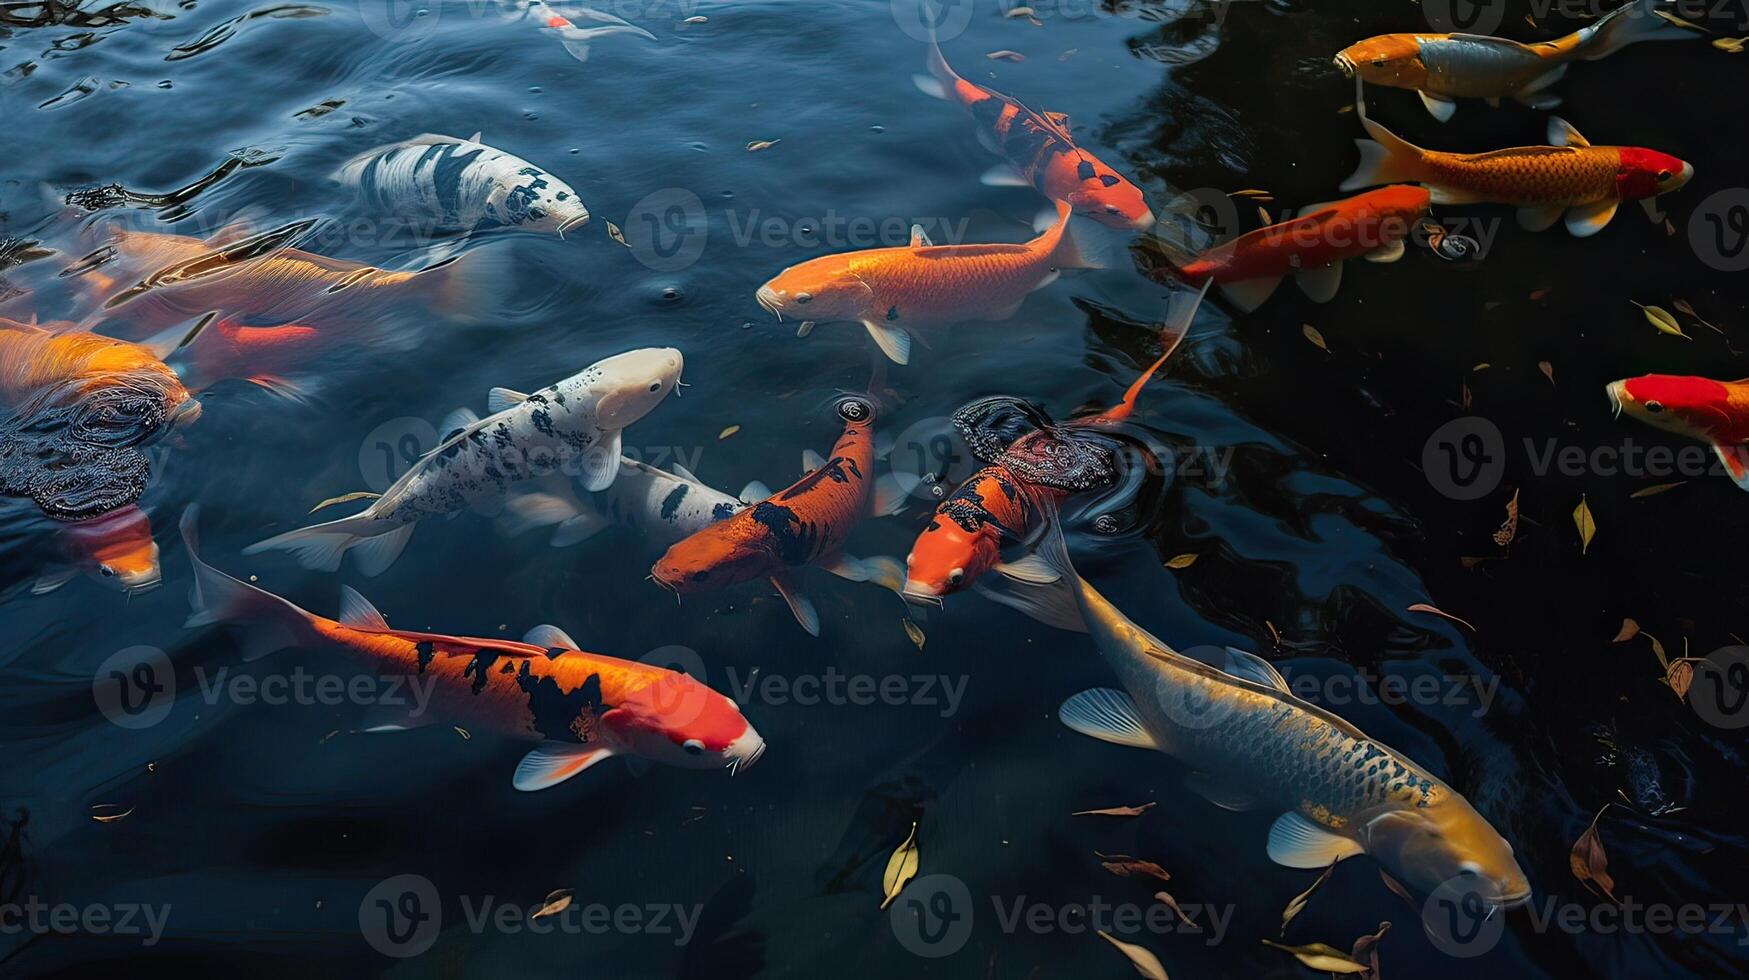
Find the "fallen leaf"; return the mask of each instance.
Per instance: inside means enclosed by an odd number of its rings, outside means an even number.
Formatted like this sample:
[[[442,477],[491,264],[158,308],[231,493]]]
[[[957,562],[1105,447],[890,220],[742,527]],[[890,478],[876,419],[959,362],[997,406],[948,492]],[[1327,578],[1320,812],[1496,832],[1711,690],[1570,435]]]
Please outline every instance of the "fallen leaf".
[[[1410,904],[1412,908],[1421,909],[1421,904],[1412,895],[1405,886],[1381,869],[1380,874],[1381,878],[1388,889]]]
[[[1596,523],[1584,494],[1573,512],[1573,519],[1580,535],[1582,546],[1582,555],[1586,553],[1590,544],[1596,534]]]
[[[1313,893],[1331,877],[1338,862],[1332,862],[1308,888],[1292,899],[1284,909],[1281,922],[1281,935],[1285,936],[1285,932],[1289,923],[1305,909]]]
[[[1010,9],[1004,14],[1005,18],[1011,19],[1035,16],[1035,10],[1029,6],[1017,6]]]
[[[772,140],[757,140],[751,141],[747,144],[746,149],[751,152],[756,152],[765,150],[774,146],[781,142],[781,138]]]
[[[1288,953],[1298,959],[1302,964],[1315,970],[1336,974],[1354,974],[1368,972],[1369,965],[1355,960],[1347,954],[1324,943],[1316,943],[1300,946],[1289,946],[1263,939],[1264,944]]]
[[[1010,62],[1020,62],[1025,60],[1025,56],[1017,52],[1006,49],[994,51],[986,53],[986,58],[990,60],[998,60]]]
[[[1631,499],[1645,498],[1659,494],[1684,484],[1686,480],[1669,483],[1659,484],[1647,487],[1630,494]]]
[[[133,807],[124,807],[119,804],[96,804],[91,807],[91,816],[94,821],[101,823],[115,822],[123,819],[135,812]]]
[[[1309,341],[1321,349],[1328,353],[1329,350],[1324,338],[1320,332],[1309,324],[1302,326],[1302,332]]]
[[[1096,855],[1102,859],[1102,866],[1115,875],[1122,877],[1134,877],[1151,876],[1163,881],[1170,881],[1170,874],[1158,864],[1126,855],[1108,855],[1095,851]]]
[[[1529,299],[1534,302],[1539,302],[1547,297],[1551,291],[1549,288],[1540,288],[1529,294]]]
[[[1199,932],[1204,931],[1182,909],[1170,894],[1162,890],[1155,893],[1154,898],[1169,907],[1184,924],[1193,931]]]
[[[1478,372],[1489,369],[1492,365],[1488,362],[1481,362],[1472,367],[1471,372]]]
[[[310,514],[330,506],[366,499],[379,499],[381,494],[365,491],[359,491],[346,494],[324,500],[311,509]]]
[[[732,425],[723,429],[719,434],[718,439],[721,440],[729,438],[738,432],[742,428],[738,425]]]
[[[1672,305],[1680,312],[1692,317],[1698,316],[1691,305],[1685,301],[1680,299],[1673,301]]]
[[[1071,816],[1090,815],[1129,817],[1139,816],[1158,805],[1154,802],[1149,802],[1138,806],[1120,806],[1080,811],[1073,812]]]
[[[894,901],[901,890],[917,873],[920,860],[916,842],[917,824],[913,821],[908,838],[890,857],[883,875],[883,888],[885,896],[880,908],[885,909]]]
[[[687,18],[682,21],[683,24],[699,24],[708,22],[708,17],[701,15],[697,15]]]
[[[1077,48],[1070,48],[1061,53],[1058,57],[1059,62],[1065,61],[1077,54],[1079,49]]]
[[[1660,663],[1668,674],[1670,663],[1664,647],[1660,641],[1650,633],[1646,633],[1653,651]]]
[[[918,650],[923,650],[926,640],[926,635],[919,625],[909,618],[902,619],[905,632]]]
[[[1547,361],[1538,361],[1538,368],[1551,383],[1554,383],[1554,374],[1552,364]]]
[[[1367,961],[1370,975],[1376,980],[1379,974],[1377,952],[1377,947],[1391,927],[1391,923],[1386,921],[1380,923],[1378,930],[1374,933],[1358,938],[1351,948],[1350,957],[1357,961]]]
[[[1689,658],[1683,658],[1670,663],[1667,669],[1665,680],[1676,694],[1680,700],[1686,701],[1687,694],[1692,684],[1694,672],[1693,659]]]
[[[1609,899],[1620,904],[1613,894],[1614,882],[1607,872],[1607,855],[1602,845],[1598,831],[1598,822],[1602,814],[1611,804],[1606,804],[1598,812],[1588,828],[1574,844],[1570,857],[1570,866],[1576,877],[1583,883],[1594,885]]]
[[[1407,607],[1408,611],[1425,612],[1439,616],[1463,625],[1475,633],[1476,628],[1469,622],[1457,616],[1447,613],[1432,605],[1423,603],[1417,603]]]
[[[1749,37],[1738,39],[1734,38],[1720,37],[1712,40],[1712,46],[1729,53],[1742,53],[1745,47],[1745,43],[1749,41]]]
[[[805,338],[810,334],[816,325],[817,321],[807,320],[801,322],[798,326],[796,336],[799,338]]]
[[[1176,556],[1165,563],[1165,567],[1172,569],[1181,569],[1189,567],[1194,564],[1199,556],[1195,553],[1187,553]]]
[[[1519,491],[1515,490],[1514,494],[1510,501],[1505,505],[1506,519],[1493,535],[1494,542],[1501,547],[1508,547],[1515,538],[1519,520]]]
[[[1639,634],[1640,628],[1636,620],[1629,618],[1624,618],[1620,629],[1611,642],[1616,643],[1626,642]]]
[[[574,894],[574,889],[565,888],[552,891],[545,899],[542,906],[529,917],[533,920],[556,914],[571,906]]]
[[[1641,309],[1649,323],[1660,332],[1686,339],[1691,339],[1682,330],[1675,318],[1667,311],[1660,307],[1641,304],[1630,300],[1633,304]]]
[[[615,241],[623,246],[630,247],[629,243],[626,239],[621,228],[610,220],[603,220],[609,236]]]
[[[1149,980],[1169,980],[1163,965],[1153,953],[1141,946],[1120,941],[1104,930],[1098,933],[1128,958],[1138,973]]]
[[[452,726],[456,733],[465,740],[471,740],[471,733],[466,729],[460,726]]]

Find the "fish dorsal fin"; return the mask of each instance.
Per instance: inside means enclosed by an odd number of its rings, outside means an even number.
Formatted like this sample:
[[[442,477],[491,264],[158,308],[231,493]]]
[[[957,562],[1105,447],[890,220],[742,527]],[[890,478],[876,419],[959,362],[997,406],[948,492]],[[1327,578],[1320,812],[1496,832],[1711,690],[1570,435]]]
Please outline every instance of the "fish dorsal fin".
[[[453,436],[467,430],[480,421],[479,416],[470,409],[464,407],[456,409],[444,418],[439,427],[440,441],[446,441]]]
[[[677,461],[672,466],[671,471],[673,475],[680,477],[685,480],[697,483],[703,482],[698,477],[682,464]]]
[[[932,246],[933,243],[924,230],[921,224],[912,224],[910,231],[910,246],[915,248]]]
[[[1041,114],[1066,133],[1071,127],[1071,122],[1069,114],[1058,112],[1047,111]]]
[[[756,503],[769,498],[773,492],[764,482],[756,480],[748,483],[739,494],[739,499],[746,503]]]
[[[1227,660],[1224,668],[1227,673],[1277,690],[1283,693],[1291,693],[1287,681],[1271,663],[1257,655],[1230,647],[1226,648]]]
[[[574,639],[558,627],[546,624],[534,626],[525,634],[522,641],[528,645],[541,647],[550,650],[559,649],[568,651],[581,649]]]
[[[1561,147],[1583,148],[1591,146],[1588,140],[1572,125],[1560,117],[1552,115],[1549,120],[1547,137],[1550,145]]]
[[[826,464],[826,460],[818,453],[811,449],[804,449],[802,453],[802,470],[804,476],[820,469]]]
[[[376,631],[386,631],[390,629],[385,617],[368,599],[351,587],[342,585],[339,622],[351,628]]]
[[[1065,701],[1059,709],[1059,718],[1066,726],[1079,733],[1111,743],[1141,748],[1159,748],[1158,744],[1144,726],[1133,701],[1125,692],[1107,688],[1096,688],[1075,695]]]
[[[1336,861],[1362,853],[1363,849],[1358,843],[1317,824],[1296,811],[1289,811],[1277,819],[1271,827],[1268,838],[1268,855],[1275,862],[1286,867],[1302,869],[1319,869],[1327,867]]]
[[[615,754],[611,747],[550,741],[543,743],[525,755],[518,765],[513,778],[513,786],[520,791],[536,791],[549,788],[567,780]]]
[[[527,400],[529,396],[525,393],[502,387],[494,387],[488,393],[488,412],[494,414],[516,406]]]
[[[472,136],[467,139],[468,142],[484,144],[483,135],[483,131],[476,131]]]

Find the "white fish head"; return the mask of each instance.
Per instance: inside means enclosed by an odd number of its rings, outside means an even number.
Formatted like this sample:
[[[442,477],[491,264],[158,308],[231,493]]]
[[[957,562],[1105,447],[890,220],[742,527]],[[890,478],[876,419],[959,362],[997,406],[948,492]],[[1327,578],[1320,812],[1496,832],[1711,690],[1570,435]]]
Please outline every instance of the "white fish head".
[[[1510,844],[1460,796],[1448,789],[1446,799],[1424,808],[1391,810],[1368,821],[1361,832],[1366,852],[1423,895],[1430,894],[1442,886],[1455,883],[1499,907],[1513,907],[1529,899],[1532,888],[1517,862]]]
[[[675,348],[643,348],[610,357],[594,364],[585,374],[593,376],[589,386],[596,395],[596,420],[603,429],[622,429],[642,418],[669,396],[679,382],[684,366],[683,354]]]
[[[563,181],[532,166],[525,166],[512,178],[518,182],[505,197],[504,210],[514,224],[525,230],[551,232],[562,236],[567,232],[584,225],[590,220],[590,214],[577,192]]]

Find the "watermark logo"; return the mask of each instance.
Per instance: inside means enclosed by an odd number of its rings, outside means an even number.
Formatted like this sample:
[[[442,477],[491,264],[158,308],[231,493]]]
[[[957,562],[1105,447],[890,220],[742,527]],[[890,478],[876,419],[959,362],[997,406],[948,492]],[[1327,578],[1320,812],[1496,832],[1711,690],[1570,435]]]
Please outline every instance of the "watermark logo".
[[[965,444],[949,416],[932,416],[911,424],[895,438],[888,460],[895,476],[909,486],[912,496],[938,503],[973,475],[980,465]]]
[[[415,43],[426,39],[435,31],[439,18],[442,0],[358,0],[359,13],[366,27],[374,34],[393,44]]]
[[[1749,727],[1749,646],[1733,645],[1716,650],[1694,665],[1694,673],[1687,697],[1696,712],[1702,719],[1719,728],[1731,730]]]
[[[643,197],[630,209],[622,230],[626,243],[639,262],[656,272],[674,272],[688,268],[702,256],[708,237],[708,220],[702,200],[692,191],[681,188],[664,188]]]
[[[920,957],[933,959],[949,956],[963,948],[971,934],[974,922],[973,901],[967,885],[958,877],[947,874],[933,874],[911,881],[889,909],[889,924],[899,943],[908,951]]]
[[[362,935],[372,948],[383,955],[398,958],[412,957],[424,953],[434,945],[442,927],[441,901],[436,886],[428,879],[418,874],[402,874],[384,880],[368,891],[360,902],[358,920]]]
[[[1688,227],[1690,243],[1697,256],[1712,269],[1722,272],[1738,272],[1749,269],[1749,188],[1729,188],[1715,193],[1703,200],[1692,215]]]
[[[390,487],[439,442],[438,434],[428,421],[415,417],[399,417],[380,424],[365,437],[360,446],[358,457],[359,471],[369,489],[380,494]]]
[[[1488,495],[1498,488],[1504,474],[1506,458],[1504,439],[1498,427],[1490,420],[1477,416],[1465,416],[1446,423],[1432,434],[1423,448],[1422,468],[1433,488],[1451,499],[1463,501],[1475,500]]]
[[[1442,33],[1463,33],[1483,35],[1490,35],[1500,27],[1505,17],[1505,0],[1423,0],[1422,7],[1429,26]]]
[[[153,947],[161,940],[173,906],[131,903],[77,905],[70,903],[50,903],[36,896],[28,896],[22,901],[0,902],[0,935],[66,936],[77,935],[138,938],[143,947]]]
[[[118,651],[105,660],[94,673],[92,687],[94,700],[101,713],[113,724],[126,729],[143,729],[156,725],[168,715],[174,705],[176,688],[174,668],[164,651],[151,646],[133,646]]]
[[[939,41],[947,41],[958,37],[971,22],[976,0],[890,0],[891,14],[896,25],[909,37],[920,42],[928,42],[932,36]]]
[[[1462,876],[1444,881],[1423,902],[1422,919],[1425,931],[1436,948],[1455,958],[1469,958],[1482,955],[1493,949],[1504,933],[1506,914],[1482,892],[1483,880],[1475,877]]]

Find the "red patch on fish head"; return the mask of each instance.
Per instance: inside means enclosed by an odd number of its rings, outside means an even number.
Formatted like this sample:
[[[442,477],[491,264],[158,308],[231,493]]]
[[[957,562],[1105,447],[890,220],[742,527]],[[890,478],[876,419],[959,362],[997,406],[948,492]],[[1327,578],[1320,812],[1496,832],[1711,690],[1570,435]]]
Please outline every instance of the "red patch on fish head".
[[[974,531],[968,531],[950,518],[938,513],[927,528],[919,535],[907,560],[906,592],[922,597],[939,598],[965,590],[999,560],[999,532],[987,522]]]
[[[1649,375],[1625,380],[1622,386],[1623,407],[1633,415],[1659,427],[1700,436],[1722,431],[1730,423],[1728,387],[1718,381],[1691,376]]]
[[[561,28],[573,26],[568,19],[558,15],[553,15],[546,21],[546,26],[550,28]]]
[[[1115,228],[1126,230],[1145,230],[1153,227],[1154,217],[1141,190],[1090,154],[1080,152],[1062,155],[1053,166],[1071,170],[1074,188],[1064,198],[1076,214]]]
[[[1675,191],[1683,186],[1693,174],[1692,167],[1680,159],[1666,153],[1639,147],[1622,147],[1620,151],[1620,159],[1616,180],[1618,194],[1622,200],[1640,200]]]

